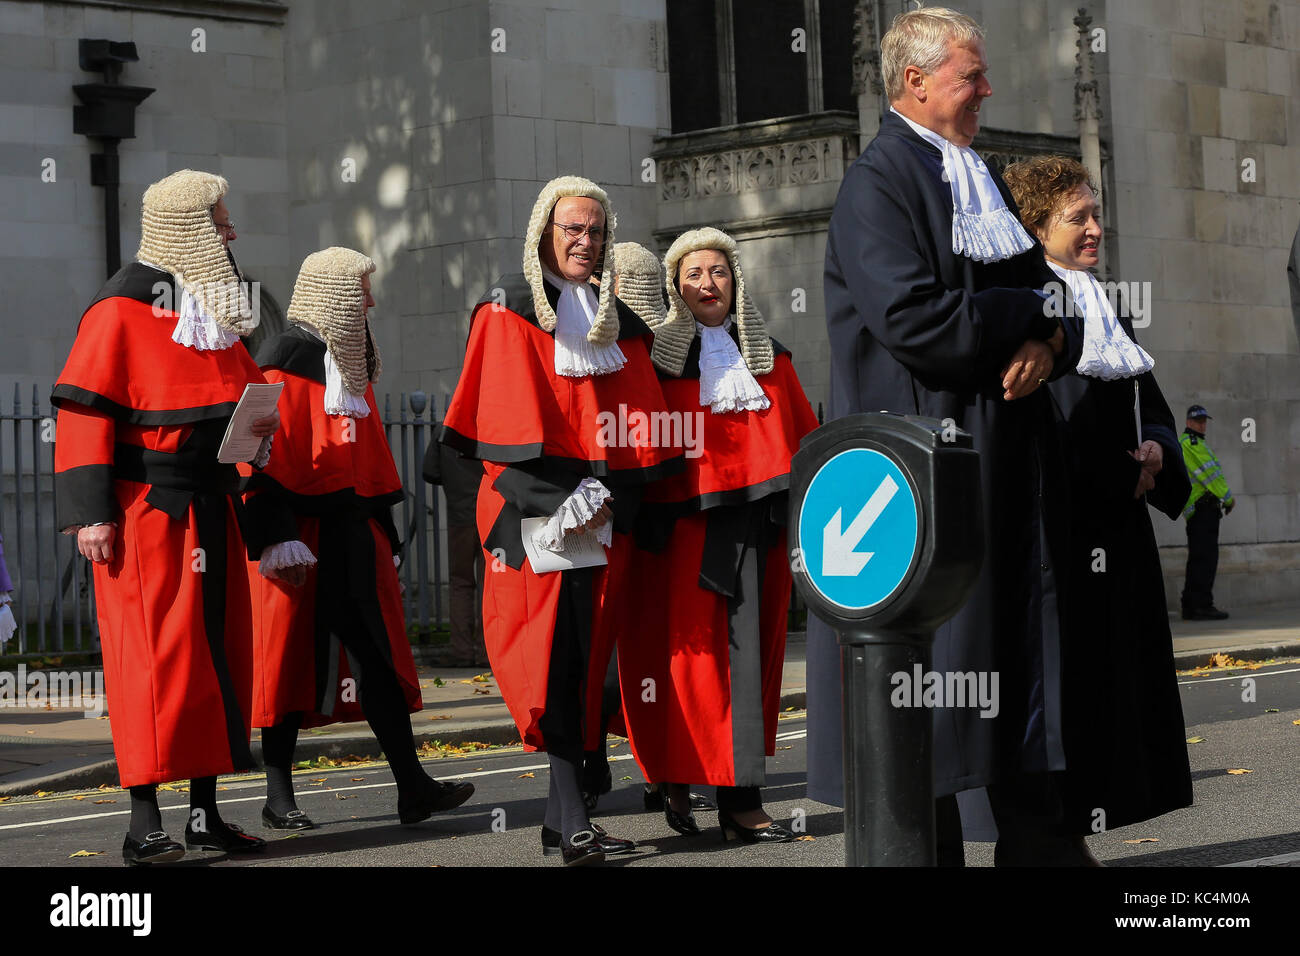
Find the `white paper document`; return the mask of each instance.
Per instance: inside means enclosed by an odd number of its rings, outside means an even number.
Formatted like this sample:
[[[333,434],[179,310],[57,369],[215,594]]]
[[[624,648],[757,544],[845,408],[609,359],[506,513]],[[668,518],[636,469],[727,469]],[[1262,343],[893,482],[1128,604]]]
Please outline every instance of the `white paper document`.
[[[598,541],[595,533],[569,534],[564,537],[565,549],[561,552],[555,552],[535,546],[532,536],[550,520],[546,517],[524,518],[521,522],[521,532],[525,549],[533,571],[538,574],[568,569],[598,566],[608,564],[608,559],[605,548]]]
[[[257,455],[263,440],[251,432],[252,422],[273,415],[284,383],[271,384],[248,384],[233,414],[218,452],[218,462],[225,464],[250,461]]]

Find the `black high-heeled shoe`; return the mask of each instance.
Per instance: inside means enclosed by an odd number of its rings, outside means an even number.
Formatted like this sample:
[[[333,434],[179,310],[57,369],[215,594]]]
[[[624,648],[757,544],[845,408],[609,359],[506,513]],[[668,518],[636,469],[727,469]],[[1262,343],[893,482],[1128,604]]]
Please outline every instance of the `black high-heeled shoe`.
[[[643,790],[643,802],[646,812],[658,812],[664,809],[664,797],[662,789],[656,785],[646,784]],[[690,803],[691,811],[711,811],[716,810],[716,805],[707,797],[698,793],[690,792]]]
[[[664,809],[665,819],[669,827],[679,834],[686,836],[696,836],[701,832],[695,820],[693,813],[689,812],[684,815],[680,814],[673,810],[670,798],[665,793],[664,800]]]
[[[768,843],[781,843],[794,841],[794,833],[772,821],[765,827],[757,829],[748,828],[740,824],[726,811],[719,810],[719,822],[722,833],[722,840],[725,844],[734,838],[745,844]]]

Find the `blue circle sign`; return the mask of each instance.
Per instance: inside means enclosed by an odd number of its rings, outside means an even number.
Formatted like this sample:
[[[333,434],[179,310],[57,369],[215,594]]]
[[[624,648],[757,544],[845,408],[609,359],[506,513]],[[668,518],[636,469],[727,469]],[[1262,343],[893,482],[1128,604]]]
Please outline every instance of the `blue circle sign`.
[[[872,449],[856,448],[834,455],[819,468],[809,483],[799,513],[798,546],[810,584],[829,602],[850,611],[864,611],[888,599],[905,580],[919,544],[918,507],[910,484],[895,461]]]

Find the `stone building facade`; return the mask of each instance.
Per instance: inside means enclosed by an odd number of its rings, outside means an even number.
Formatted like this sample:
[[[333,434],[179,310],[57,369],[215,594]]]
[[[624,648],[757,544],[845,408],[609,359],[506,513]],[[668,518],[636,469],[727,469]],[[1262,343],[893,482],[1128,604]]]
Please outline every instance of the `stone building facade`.
[[[709,222],[736,234],[755,298],[795,360],[814,406],[825,398],[827,359],[821,275],[827,221],[843,171],[874,133],[883,105],[871,53],[900,0],[169,0],[0,0],[0,279],[9,294],[0,318],[0,402],[17,384],[47,389],[67,352],[81,311],[103,278],[103,191],[89,183],[90,141],[72,132],[73,85],[97,79],[76,62],[79,37],[136,42],[140,60],[125,65],[121,81],[157,89],[137,110],[137,138],[121,143],[122,254],[134,253],[140,195],[147,184],[183,165],[219,171],[231,179],[239,264],[262,282],[272,304],[286,305],[296,267],[307,253],[330,243],[362,247],[377,259],[375,330],[385,361],[385,391],[424,390],[441,410],[458,374],[471,306],[497,274],[517,270],[523,230],[540,184],[562,172],[580,173],[607,185],[619,215],[618,235],[663,251],[680,230]],[[991,159],[1050,149],[1082,152],[1077,103],[1078,6],[1089,8],[1088,47],[1096,79],[1109,278],[1151,284],[1150,323],[1140,333],[1176,415],[1195,400],[1216,415],[1210,436],[1240,503],[1224,524],[1219,596],[1223,607],[1292,599],[1300,590],[1300,355],[1287,307],[1285,264],[1300,207],[1300,0],[949,0],[984,23],[994,95],[984,107],[980,147]],[[1171,597],[1182,574],[1182,526],[1159,519]],[[55,161],[57,180],[41,181],[46,158]]]

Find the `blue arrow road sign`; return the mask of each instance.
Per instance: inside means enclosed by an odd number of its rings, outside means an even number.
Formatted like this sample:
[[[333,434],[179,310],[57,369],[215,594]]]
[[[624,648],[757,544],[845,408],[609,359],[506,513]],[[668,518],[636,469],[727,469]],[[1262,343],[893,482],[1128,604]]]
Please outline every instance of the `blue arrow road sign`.
[[[904,581],[918,545],[918,507],[909,483],[900,468],[887,456],[871,449],[857,448],[839,453],[824,463],[810,481],[800,509],[798,546],[810,582],[829,602],[854,612],[869,609],[890,597]]]

